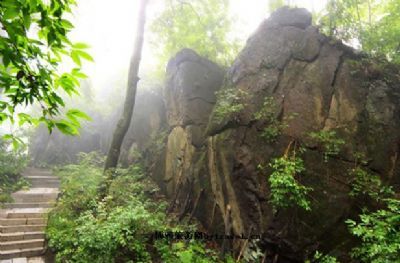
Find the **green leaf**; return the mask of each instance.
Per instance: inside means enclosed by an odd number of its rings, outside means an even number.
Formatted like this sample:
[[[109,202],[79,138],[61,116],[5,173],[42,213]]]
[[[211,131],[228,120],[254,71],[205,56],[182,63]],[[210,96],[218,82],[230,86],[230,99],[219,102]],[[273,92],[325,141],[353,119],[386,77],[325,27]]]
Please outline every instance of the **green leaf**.
[[[6,113],[0,112],[0,123],[4,122],[8,117],[8,115]]]
[[[30,115],[23,113],[19,113],[18,116],[19,120],[19,124],[18,122],[19,126],[20,126],[24,125],[26,122],[30,124],[32,124],[32,117]]]
[[[2,138],[5,140],[12,140],[13,139],[13,135],[9,134],[5,134],[5,136],[4,134]]]
[[[74,28],[73,24],[69,21],[65,19],[62,19],[61,22],[61,24],[64,28],[69,30]]]
[[[21,148],[23,142],[19,139],[14,137],[12,140],[13,149],[16,150],[20,148]]]
[[[4,19],[9,20],[7,19],[12,19],[16,18],[19,14],[19,10],[15,7],[8,7],[10,8],[6,8],[4,13],[3,18]]]
[[[80,42],[73,44],[73,48],[78,49],[86,49],[91,47],[88,45],[88,44]]]
[[[81,66],[82,64],[81,65],[81,60],[79,55],[77,51],[76,50],[72,50],[70,55],[72,59],[76,65]]]
[[[63,120],[55,123],[56,127],[63,133],[67,135],[72,135],[74,136],[79,135],[79,131],[78,130],[74,124],[64,120]]]
[[[88,76],[80,71],[80,69],[73,69],[71,73],[74,77],[84,79],[88,78]]]
[[[69,116],[76,118],[84,119],[86,120],[90,120],[88,121],[92,120],[88,115],[81,111],[77,109],[72,109],[68,111],[66,115]]]
[[[31,16],[29,15],[25,15],[23,19],[24,26],[28,31],[31,25],[32,19],[31,21]]]
[[[75,50],[75,51],[79,57],[80,57],[89,61],[94,62],[94,60],[91,55],[90,56],[87,52],[80,50]]]

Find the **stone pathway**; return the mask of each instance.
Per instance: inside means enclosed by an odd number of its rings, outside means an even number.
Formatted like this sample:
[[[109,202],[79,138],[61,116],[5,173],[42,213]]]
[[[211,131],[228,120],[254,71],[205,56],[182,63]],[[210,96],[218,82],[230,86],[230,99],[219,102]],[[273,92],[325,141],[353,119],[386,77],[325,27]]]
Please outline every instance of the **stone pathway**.
[[[31,189],[19,191],[12,194],[15,203],[5,204],[4,209],[0,209],[0,263],[41,263],[45,262],[43,256],[45,252],[45,236],[44,231],[46,227],[48,210],[53,206],[58,195],[59,179],[51,174],[48,170],[32,168],[28,168],[23,175],[31,184]]]

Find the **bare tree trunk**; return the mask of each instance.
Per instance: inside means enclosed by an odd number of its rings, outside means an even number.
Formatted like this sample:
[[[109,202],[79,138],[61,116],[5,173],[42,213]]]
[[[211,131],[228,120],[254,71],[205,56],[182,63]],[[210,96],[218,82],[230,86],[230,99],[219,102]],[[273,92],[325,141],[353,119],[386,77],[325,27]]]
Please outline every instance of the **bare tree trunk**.
[[[111,168],[115,168],[117,166],[122,144],[125,136],[130,126],[134,108],[137,86],[139,79],[138,75],[141,56],[143,44],[145,23],[146,21],[146,8],[149,0],[141,0],[139,9],[137,29],[134,50],[133,54],[131,58],[129,71],[128,78],[128,83],[125,100],[123,112],[121,117],[114,132],[110,147],[105,164],[104,170],[106,171]]]

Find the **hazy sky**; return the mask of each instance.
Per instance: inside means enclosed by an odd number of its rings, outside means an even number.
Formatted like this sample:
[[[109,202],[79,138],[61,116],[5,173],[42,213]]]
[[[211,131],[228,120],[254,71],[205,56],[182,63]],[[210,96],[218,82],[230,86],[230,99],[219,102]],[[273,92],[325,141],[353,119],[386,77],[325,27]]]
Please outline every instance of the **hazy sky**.
[[[88,75],[98,107],[106,107],[111,109],[117,106],[110,103],[111,93],[125,93],[127,72],[135,35],[137,9],[139,0],[77,0],[78,5],[71,19],[76,28],[71,33],[71,39],[75,42],[85,42],[91,46],[89,53],[94,57],[95,63],[84,63],[84,72]],[[230,11],[237,19],[236,28],[232,31],[233,36],[245,41],[258,26],[268,15],[268,0],[230,0]],[[141,68],[141,72],[153,71],[156,63],[156,55],[151,45],[145,40]],[[312,11],[320,11],[324,6],[327,0],[286,0],[287,3],[293,6],[304,7]],[[150,21],[162,10],[163,0],[151,0],[147,16]],[[0,132],[10,129],[9,125],[1,125]],[[71,100],[81,100],[75,97]],[[72,64],[66,61],[65,65]]]
[[[110,92],[115,91],[115,86],[122,86],[125,82],[126,74],[133,46],[138,0],[115,0],[110,2],[109,0],[78,0],[78,7],[74,13],[73,21],[76,27],[72,34],[73,41],[87,42],[92,47],[89,51],[95,59],[95,63],[87,63],[83,69],[89,76],[98,96],[105,99]],[[234,31],[235,37],[245,40],[254,31],[264,18],[268,17],[268,0],[231,0],[231,13],[238,18],[237,27]],[[142,70],[151,70],[154,65],[156,58],[151,45],[145,42],[142,64]],[[291,0],[289,4],[317,11],[321,10],[326,0]],[[163,0],[151,0],[151,4],[148,11],[148,19],[151,20],[156,14],[160,12]]]

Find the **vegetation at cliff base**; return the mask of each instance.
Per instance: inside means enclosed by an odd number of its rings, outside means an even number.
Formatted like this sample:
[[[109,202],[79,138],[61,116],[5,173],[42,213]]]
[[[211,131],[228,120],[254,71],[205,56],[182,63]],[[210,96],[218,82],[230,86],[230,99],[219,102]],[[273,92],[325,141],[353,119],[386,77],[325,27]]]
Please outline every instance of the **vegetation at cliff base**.
[[[182,237],[187,231],[194,232],[194,226],[186,225],[171,217],[166,214],[167,205],[157,186],[143,172],[142,168],[138,165],[116,171],[115,178],[110,184],[108,193],[102,200],[98,200],[98,187],[105,178],[102,173],[103,157],[97,153],[80,154],[79,163],[57,168],[56,173],[61,179],[61,195],[56,207],[52,211],[49,217],[47,232],[50,247],[56,254],[56,262],[154,262],[159,258],[166,262],[220,262],[219,256],[216,252],[206,247],[203,242],[192,239],[180,239],[156,238],[156,233],[182,233]]]

